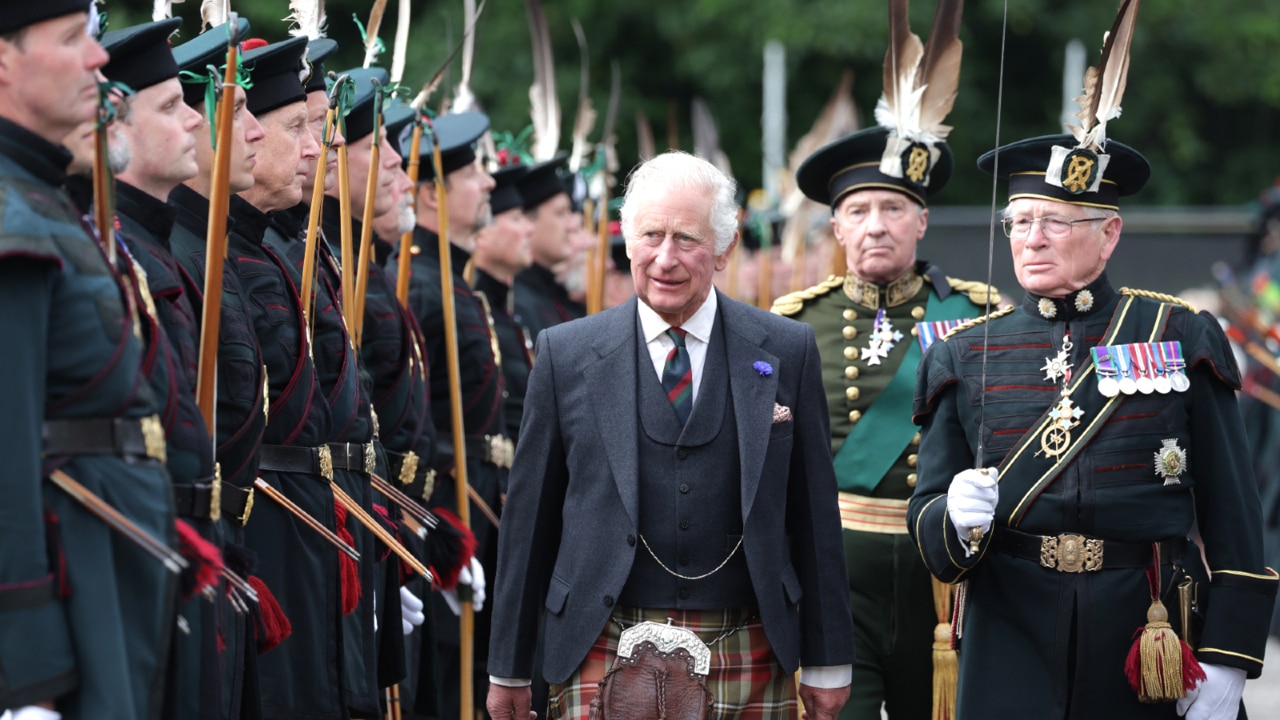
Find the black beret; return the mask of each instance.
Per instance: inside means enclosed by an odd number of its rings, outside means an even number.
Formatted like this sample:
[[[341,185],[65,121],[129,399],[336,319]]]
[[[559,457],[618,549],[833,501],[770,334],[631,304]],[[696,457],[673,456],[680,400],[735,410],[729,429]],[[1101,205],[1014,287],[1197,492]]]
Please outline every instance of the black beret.
[[[181,78],[183,83],[184,101],[190,106],[195,107],[205,101],[205,93],[208,82],[208,66],[221,67],[225,65],[228,42],[228,24],[224,23],[201,34],[185,43],[173,48],[172,53],[179,72],[189,72],[199,76],[200,80]],[[238,16],[237,29],[237,38],[243,38],[249,32],[250,24],[243,16]]]
[[[305,101],[306,95],[300,75],[304,72],[302,60],[308,40],[304,37],[295,37],[287,40],[253,48],[244,53],[242,62],[248,71],[251,79],[251,85],[246,90],[247,101],[246,106],[250,113],[258,116],[292,103]]]
[[[519,189],[526,210],[534,210],[549,200],[561,194],[569,194],[569,190],[559,173],[568,158],[568,154],[561,152],[551,159],[529,166],[527,174],[519,181]]]
[[[440,143],[443,174],[447,175],[474,162],[476,157],[475,142],[489,129],[489,117],[479,112],[463,112],[440,116],[433,120],[429,130],[424,132],[420,145],[419,182],[433,180],[435,176],[432,157],[436,140]],[[413,128],[408,126],[401,131],[400,146],[407,148],[409,144],[406,136]]]
[[[110,60],[102,69],[103,74],[111,81],[123,83],[136,92],[178,76],[178,66],[168,40],[181,24],[181,18],[172,18],[148,23],[106,33],[100,42],[110,55]]]
[[[518,184],[528,171],[527,167],[519,165],[504,167],[491,174],[496,186],[490,191],[490,203],[492,214],[497,215],[512,209],[523,208],[523,203]]]
[[[91,0],[27,0],[23,2],[8,2],[0,14],[0,35],[12,33],[34,24],[72,14],[90,11]]]
[[[903,151],[903,166],[912,166],[911,155],[919,157],[919,172],[908,169],[903,178],[881,173],[881,163],[889,138],[889,130],[878,126],[849,135],[818,150],[802,163],[796,174],[797,185],[808,198],[835,208],[846,194],[862,189],[886,189],[901,192],[925,207],[928,197],[940,191],[950,178],[953,166],[953,156],[946,143],[936,143],[933,147],[938,153],[935,160],[928,145],[913,143]]]
[[[1151,175],[1147,159],[1131,147],[1115,141],[1107,141],[1103,158],[1086,149],[1077,149],[1078,144],[1073,136],[1064,134],[1038,137],[1018,141],[988,152],[979,158],[978,167],[989,174],[997,172],[996,164],[998,159],[998,177],[1009,180],[1009,200],[1024,198],[1037,198],[1090,207],[1117,210],[1119,197],[1132,195],[1141,190]]]
[[[321,38],[309,40],[305,57],[305,62],[309,71],[304,88],[307,93],[319,91],[323,92],[327,90],[324,61],[336,54],[338,47],[337,42],[329,38]]]

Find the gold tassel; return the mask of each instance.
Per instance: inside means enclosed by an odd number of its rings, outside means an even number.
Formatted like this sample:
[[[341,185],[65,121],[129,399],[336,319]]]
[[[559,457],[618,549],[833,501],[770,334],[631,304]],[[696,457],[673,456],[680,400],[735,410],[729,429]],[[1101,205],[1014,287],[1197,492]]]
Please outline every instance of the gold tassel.
[[[952,647],[951,609],[953,588],[935,578],[932,582],[935,611],[939,622],[935,627],[932,650],[933,670],[932,720],[952,720],[955,716],[955,709],[958,678],[958,659],[956,651]]]
[[[1138,693],[1140,701],[1146,703],[1168,702],[1184,697],[1188,686],[1203,678],[1203,671],[1188,648],[1172,629],[1166,607],[1156,597],[1147,611],[1147,623],[1131,648],[1126,663],[1126,673],[1131,684]]]

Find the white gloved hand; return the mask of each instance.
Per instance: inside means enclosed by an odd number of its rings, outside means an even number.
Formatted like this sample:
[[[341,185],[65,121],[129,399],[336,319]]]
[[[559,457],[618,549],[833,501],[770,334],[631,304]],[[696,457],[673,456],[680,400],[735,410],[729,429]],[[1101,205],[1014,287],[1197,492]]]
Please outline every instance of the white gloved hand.
[[[1208,663],[1201,663],[1206,678],[1189,691],[1185,697],[1177,700],[1176,709],[1179,716],[1184,716],[1189,720],[1234,720],[1238,713],[1246,678],[1246,670]]]
[[[423,609],[424,605],[421,599],[419,598],[406,587],[402,586],[399,590],[400,594],[402,619],[402,629],[405,636],[410,635],[416,627],[422,625],[425,620],[425,615]]]
[[[474,556],[471,560],[470,584],[473,594],[472,600],[473,610],[480,613],[483,609],[486,598],[486,580],[483,567],[479,561]]]
[[[969,534],[971,529],[979,528],[985,533],[991,529],[998,500],[997,470],[993,467],[983,469],[967,469],[954,476],[947,495],[947,507],[949,516],[965,549],[966,558],[972,554],[969,548]]]
[[[483,608],[486,597],[485,591],[486,585],[483,567],[477,559],[472,557],[468,566],[464,566],[459,574],[458,585],[470,587],[472,591],[472,607],[475,612],[480,612]],[[458,617],[461,613],[456,590],[441,590],[443,597],[450,610]]]
[[[15,709],[10,713],[13,720],[60,720],[62,716],[56,711],[36,706],[26,706]]]

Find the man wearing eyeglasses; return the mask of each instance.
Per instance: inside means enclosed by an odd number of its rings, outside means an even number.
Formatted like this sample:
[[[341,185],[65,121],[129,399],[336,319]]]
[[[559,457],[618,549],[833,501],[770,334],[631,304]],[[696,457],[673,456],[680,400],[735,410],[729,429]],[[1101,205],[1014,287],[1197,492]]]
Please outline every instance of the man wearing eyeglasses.
[[[922,426],[918,486],[910,503],[907,524],[930,570],[944,582],[968,581],[957,629],[961,639],[957,714],[962,717],[1112,718],[1236,718],[1245,679],[1260,674],[1277,573],[1263,565],[1258,498],[1234,391],[1240,388],[1239,372],[1217,321],[1174,297],[1113,286],[1105,269],[1123,234],[1118,198],[1139,192],[1151,173],[1146,158],[1125,144],[1062,135],[1019,141],[983,155],[978,166],[1009,181],[1009,202],[1003,217],[1016,275],[1026,293],[1021,306],[993,313],[944,337],[923,358],[915,394],[915,417]],[[1160,657],[1146,641],[1159,637],[1172,653]],[[1204,550],[1188,539],[1195,521]],[[1006,690],[991,692],[994,677]]]

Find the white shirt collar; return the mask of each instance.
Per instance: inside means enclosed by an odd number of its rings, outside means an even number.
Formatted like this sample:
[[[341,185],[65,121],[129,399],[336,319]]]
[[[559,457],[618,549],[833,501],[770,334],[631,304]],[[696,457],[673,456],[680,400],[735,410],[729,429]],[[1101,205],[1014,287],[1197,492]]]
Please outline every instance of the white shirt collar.
[[[703,304],[699,308],[681,327],[686,331],[687,335],[703,343],[708,343],[717,311],[718,303],[716,290],[712,288]],[[642,300],[637,299],[637,308],[645,343],[647,344],[663,334],[671,326]]]

